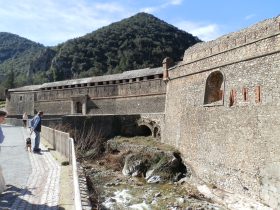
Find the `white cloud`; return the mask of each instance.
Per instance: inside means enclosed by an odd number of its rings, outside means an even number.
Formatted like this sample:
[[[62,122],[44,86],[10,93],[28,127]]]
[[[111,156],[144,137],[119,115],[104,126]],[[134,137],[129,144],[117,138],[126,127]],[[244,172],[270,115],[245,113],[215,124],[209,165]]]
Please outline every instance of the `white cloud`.
[[[253,14],[251,14],[246,16],[245,15],[245,20],[249,20],[255,17],[257,15]]]
[[[0,16],[1,22],[0,27],[0,31],[11,32],[40,43],[47,45],[55,45],[58,43],[63,42],[69,39],[84,35],[103,26],[120,20],[130,15],[129,11],[122,4],[114,3],[101,3],[96,1],[74,0],[27,0],[23,1],[13,0],[6,1],[0,0],[1,7],[0,10]]]
[[[146,7],[148,8],[143,8],[139,11],[149,13],[153,13],[161,9],[158,7]]]
[[[29,0],[22,1],[16,0],[9,0],[7,3],[6,0],[0,0],[0,31],[10,32],[40,43],[49,46],[63,42],[76,37],[82,36],[101,27],[128,17],[136,13],[140,9],[135,7],[135,2],[130,0],[114,0],[110,1],[98,0]],[[182,22],[176,25],[182,29],[194,34],[203,40],[209,40],[220,35],[218,26],[214,24],[210,25],[196,24],[188,22]],[[155,13],[167,8],[169,6],[176,6],[182,4],[184,0],[159,0],[161,3],[155,6],[151,5],[154,1],[149,1],[147,7],[140,10],[148,13]]]
[[[99,3],[95,6],[97,10],[98,8],[98,10],[112,13],[113,12],[123,12],[125,11],[123,7],[121,5],[114,3]]]
[[[202,40],[205,41],[209,41],[215,39],[219,37],[224,34],[221,31],[220,26],[216,24],[209,24],[199,23],[187,21],[183,21],[176,24],[173,25],[175,25],[179,28],[193,35],[198,37]]]
[[[170,0],[169,3],[173,5],[178,5],[182,4],[183,0]]]
[[[143,8],[139,11],[141,11],[149,13],[154,13],[166,8],[167,7],[171,5],[178,5],[182,4],[183,0],[168,0],[164,2],[163,3],[153,7],[149,7]]]

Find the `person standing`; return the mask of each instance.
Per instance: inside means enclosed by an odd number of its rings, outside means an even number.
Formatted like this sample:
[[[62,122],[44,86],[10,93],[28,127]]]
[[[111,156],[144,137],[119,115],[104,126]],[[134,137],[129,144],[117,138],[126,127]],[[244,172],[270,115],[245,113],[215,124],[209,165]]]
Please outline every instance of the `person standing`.
[[[25,111],[22,117],[24,127],[27,127],[28,116],[26,112]]]
[[[35,144],[33,150],[33,152],[39,152],[42,150],[39,147],[40,143],[40,139],[41,125],[41,119],[43,115],[43,111],[39,111],[37,115],[31,120],[35,122],[33,124],[32,122],[31,129],[31,134],[34,130],[35,136]]]
[[[4,191],[6,187],[5,183],[5,179],[4,179],[1,166],[0,167],[0,194]],[[5,120],[5,118],[7,114],[5,111],[0,110],[0,124],[2,124]],[[0,128],[0,144],[2,144],[4,140],[5,137],[2,130],[1,125]]]
[[[0,124],[2,124],[5,120],[5,118],[7,114],[5,111],[0,110]],[[2,130],[1,125],[0,127],[0,144],[3,142],[5,137]]]

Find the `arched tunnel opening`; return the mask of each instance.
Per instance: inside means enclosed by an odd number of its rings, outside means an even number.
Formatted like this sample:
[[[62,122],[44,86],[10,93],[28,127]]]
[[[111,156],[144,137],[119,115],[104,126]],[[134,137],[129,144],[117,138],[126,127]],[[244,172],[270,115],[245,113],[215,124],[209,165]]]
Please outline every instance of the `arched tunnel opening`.
[[[136,119],[134,118],[126,118],[122,119],[122,117],[116,124],[115,122],[116,126],[114,126],[114,128],[118,128],[117,131],[119,131],[118,135],[120,135],[126,137],[136,137],[134,136],[152,137],[158,139],[160,138],[160,126],[155,122],[151,120],[147,119],[141,119],[140,117]]]
[[[152,134],[152,132],[148,126],[144,125],[140,125],[137,129],[137,135],[140,136],[151,136]]]

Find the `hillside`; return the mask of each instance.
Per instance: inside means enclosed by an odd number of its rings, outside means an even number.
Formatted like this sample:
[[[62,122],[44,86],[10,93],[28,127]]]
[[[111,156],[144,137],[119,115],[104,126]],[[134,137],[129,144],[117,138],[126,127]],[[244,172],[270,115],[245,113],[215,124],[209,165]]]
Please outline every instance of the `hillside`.
[[[10,33],[0,32],[0,95],[4,88],[16,87],[31,84],[39,84],[45,82],[57,81],[67,79],[117,73],[135,69],[161,66],[162,60],[167,56],[172,57],[174,61],[179,61],[187,48],[201,41],[197,38],[149,14],[143,13],[139,13],[134,16],[112,24],[75,39],[69,40],[52,48],[48,48],[40,44]]]
[[[141,68],[161,66],[162,61],[166,56],[170,56],[176,61],[180,60],[186,49],[191,46],[200,41],[199,39],[149,14],[143,13],[139,13],[134,16],[112,24],[79,38],[71,40],[59,46],[58,52],[53,61],[52,70],[54,71],[56,80],[60,80],[65,78],[82,77],[96,75],[111,74]]]
[[[28,50],[30,49],[35,51],[44,48],[44,46],[40,44],[38,44],[27,39],[26,39],[14,34],[4,32],[0,32],[0,41],[1,39],[0,46],[0,62],[1,64],[6,61],[12,58],[16,58],[21,56],[22,54],[27,53]]]
[[[26,39],[14,34],[4,32],[0,32],[0,79],[1,77],[0,83],[3,87],[3,85],[8,88],[16,86],[20,86],[36,82],[36,76],[34,79],[33,74],[41,71],[45,71],[49,68],[50,64],[48,64],[45,68],[39,67],[43,64],[37,65],[37,62],[43,54],[44,60],[46,59],[45,52],[50,50],[41,44]],[[41,83],[41,79],[38,79],[37,83]]]

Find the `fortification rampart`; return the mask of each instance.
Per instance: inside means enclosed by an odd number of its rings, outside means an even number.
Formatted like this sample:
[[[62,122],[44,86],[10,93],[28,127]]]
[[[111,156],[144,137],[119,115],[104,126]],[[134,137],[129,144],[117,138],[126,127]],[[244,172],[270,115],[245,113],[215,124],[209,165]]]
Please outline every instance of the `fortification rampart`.
[[[72,87],[61,89],[41,90],[36,93],[36,101],[44,101],[63,100],[68,99],[73,96],[88,95],[90,99],[119,98],[124,97],[141,96],[165,93],[164,84],[161,79],[152,79],[154,80],[149,80],[138,82],[134,82],[122,84],[113,84],[103,85],[88,87]]]
[[[164,113],[159,113],[157,114],[146,114],[116,115],[95,115],[90,117],[81,115],[79,116],[66,116],[62,117],[62,123],[68,125],[81,131],[87,132],[93,129],[95,134],[99,135],[105,138],[110,138],[121,135],[124,136],[133,136],[137,135],[142,136],[146,136],[151,135],[156,138],[160,138],[160,131],[161,133],[160,127],[162,120],[164,117]]]
[[[212,56],[218,55],[218,54],[227,52],[227,51],[236,49],[241,47],[242,48],[247,45],[251,45],[262,40],[279,35],[280,31],[280,27],[279,23],[280,19],[280,16],[272,19],[265,20],[254,25],[250,27],[221,37],[215,40],[204,43],[199,43],[191,47],[185,51],[184,59],[182,63],[186,64],[199,61],[201,59],[206,59]],[[236,61],[241,60],[238,58],[242,58],[242,55],[236,54],[240,56],[235,57]],[[278,47],[272,45],[269,47]],[[259,48],[258,48],[258,50],[264,50]],[[256,50],[255,53],[259,53]]]
[[[26,112],[30,114],[33,114],[34,112],[34,93],[36,92],[31,91],[25,92],[21,91],[14,94],[12,94],[8,97],[6,99],[6,109],[10,115],[14,115],[18,114],[22,115],[22,113]]]
[[[104,115],[91,118],[102,127],[105,126],[107,132],[139,132],[147,133],[147,126],[152,134],[156,136],[162,134],[162,142],[175,146],[181,151],[185,161],[192,166],[195,175],[205,182],[222,189],[252,197],[276,209],[280,209],[280,183],[279,179],[280,169],[280,114],[279,110],[280,100],[280,17],[267,20],[241,31],[224,36],[214,41],[198,44],[185,51],[184,60],[175,67],[170,68],[172,59],[164,59],[163,68],[148,70],[131,71],[123,74],[48,83],[36,88],[23,88],[10,90],[7,99],[7,108],[10,114],[22,114],[25,110],[32,114],[37,110],[44,110],[46,114],[73,115],[68,117],[74,124],[88,119],[85,115]],[[131,122],[135,129],[128,128],[125,122]],[[146,126],[138,130],[135,119],[140,126]],[[165,111],[165,117],[161,114]],[[116,119],[113,115],[119,115]]]
[[[32,115],[39,110],[44,110],[45,114],[50,115],[56,115],[79,114],[87,115],[96,114],[124,114],[147,113],[160,113],[164,111],[165,97],[165,84],[162,79],[162,68],[146,69],[127,72],[117,75],[112,75],[90,78],[49,83],[34,87],[30,86],[9,90],[9,97],[7,97],[7,109],[10,114],[21,114],[25,112]]]
[[[261,22],[249,28],[221,37],[216,40],[205,43],[199,43],[191,47],[185,51],[184,59],[178,66],[181,70],[174,71],[170,71],[169,74],[173,78],[212,70],[216,68],[240,62],[241,61],[253,59],[264,55],[276,53],[280,51],[280,28],[279,24],[280,16],[279,17]]]
[[[280,153],[277,149],[280,144],[279,138],[280,116],[279,112],[280,96],[280,52],[279,17],[274,19],[265,21],[250,28],[221,38],[213,42],[200,44],[186,51],[184,61],[179,65],[169,71],[169,80],[167,86],[166,102],[165,123],[162,129],[163,136],[162,141],[175,146],[181,150],[186,162],[190,164],[199,178],[220,188],[252,197],[276,209],[280,208],[280,187],[279,177]],[[224,50],[219,44],[219,52],[211,55],[203,58],[194,58],[194,51],[199,57],[202,49],[208,49],[215,46],[225,40],[234,43]],[[236,46],[237,39],[245,40],[243,44]],[[254,39],[248,38],[249,34],[254,34]]]

